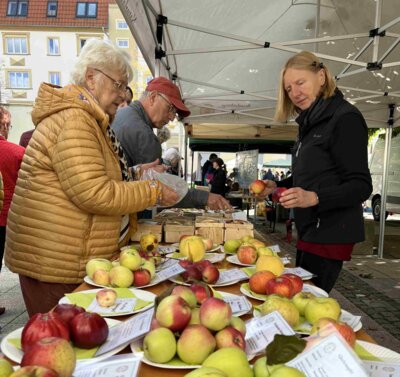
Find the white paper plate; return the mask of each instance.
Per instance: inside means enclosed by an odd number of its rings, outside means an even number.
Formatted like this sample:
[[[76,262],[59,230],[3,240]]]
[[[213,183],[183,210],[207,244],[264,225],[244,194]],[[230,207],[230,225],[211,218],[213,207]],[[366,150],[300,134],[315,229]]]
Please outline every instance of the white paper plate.
[[[107,288],[112,288],[111,286],[103,285],[95,283],[89,276],[85,276],[83,281],[90,285],[98,287]],[[136,289],[140,288],[144,288],[154,286],[160,283],[161,281],[157,279],[157,276],[154,276],[151,280],[149,284],[139,287],[132,286],[128,288],[136,288]]]
[[[15,347],[7,340],[12,339],[20,338],[23,330],[23,326],[13,331],[5,336],[2,341],[0,347],[2,352],[11,360],[19,364],[21,362],[23,355],[23,351]],[[86,359],[81,359],[77,360],[77,364],[83,363],[86,364],[98,362],[118,353],[127,346],[123,345],[100,356],[90,358]],[[114,319],[109,318],[105,318],[106,321],[109,327],[112,327],[121,322]]]
[[[364,341],[359,340],[355,341],[374,356],[378,358],[383,362],[388,363],[399,363],[400,361],[400,354],[396,352],[382,346]]]
[[[113,317],[120,316],[129,315],[147,310],[154,306],[154,301],[157,296],[150,292],[143,290],[132,288],[128,288],[137,298],[142,300],[151,302],[152,303],[140,309],[127,312],[117,312],[108,314],[97,313],[105,317]],[[102,289],[93,289],[91,290],[86,290],[78,292],[74,292],[76,293],[91,294],[96,293]],[[64,296],[59,300],[59,304],[71,303],[68,298],[69,297]]]
[[[216,251],[223,247],[220,245],[214,244],[212,249],[206,251],[206,253],[214,252],[215,251]],[[179,250],[179,243],[174,243],[170,245],[172,247],[176,249],[177,250]]]
[[[227,261],[228,261],[233,264],[248,267],[255,267],[255,264],[257,263],[251,264],[247,264],[240,262],[236,254],[232,255],[230,255],[226,257]],[[290,261],[288,258],[281,258],[281,260],[283,264],[287,264],[291,262]]]

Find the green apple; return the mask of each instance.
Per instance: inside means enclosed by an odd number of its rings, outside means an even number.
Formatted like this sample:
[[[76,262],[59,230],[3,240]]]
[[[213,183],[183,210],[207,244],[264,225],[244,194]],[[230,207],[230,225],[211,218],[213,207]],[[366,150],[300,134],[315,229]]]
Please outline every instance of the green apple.
[[[301,316],[304,316],[305,310],[306,305],[313,299],[317,297],[313,293],[309,292],[299,292],[293,296],[292,301],[298,309]]]
[[[236,253],[237,250],[241,244],[241,242],[240,240],[232,239],[234,240],[229,240],[224,243],[224,248],[225,252],[230,253]]]
[[[1,358],[0,361],[0,377],[7,377],[11,375],[14,371],[14,370],[11,364],[6,360]]]
[[[112,269],[112,264],[109,260],[105,259],[97,258],[93,258],[95,259],[90,259],[86,264],[86,274],[92,279],[93,279],[93,275],[96,270],[101,269],[102,269],[108,272]]]
[[[276,255],[273,250],[268,247],[259,247],[261,248],[257,248],[257,252],[258,256],[267,255],[272,256]]]
[[[225,347],[227,348],[222,348],[213,353],[203,362],[202,367],[208,367],[215,368],[220,370],[230,377],[253,377],[253,373],[251,368],[247,359],[246,353],[242,350],[236,347]]]
[[[276,369],[282,366],[282,364],[278,364],[270,366],[271,365],[267,365],[267,357],[265,356],[260,358],[254,363],[253,369],[254,377],[270,377],[272,372]]]
[[[142,263],[141,268],[144,269],[148,270],[150,273],[151,279],[153,279],[154,278],[156,274],[156,270],[154,262],[150,260],[146,260],[142,258]]]
[[[237,330],[242,333],[243,336],[247,335],[246,334],[246,325],[244,321],[240,318],[235,316],[232,316],[230,324],[230,326],[234,327]]]
[[[331,318],[338,322],[341,314],[341,308],[339,304],[336,299],[328,297],[318,297],[312,300],[306,305],[304,315],[306,319],[310,324],[314,324],[318,319],[323,318]]]
[[[214,368],[200,367],[202,368],[196,369],[194,370],[184,376],[185,377],[228,377],[226,374],[219,370]]]
[[[299,312],[295,305],[288,299],[284,297],[277,295],[269,295],[264,303],[261,305],[260,310],[263,315],[268,314],[274,311],[278,311],[289,324],[290,326],[295,327],[299,322]]]
[[[140,256],[138,251],[133,249],[127,249],[122,252],[121,251],[120,260],[120,265],[128,268],[132,271],[136,271],[137,270],[141,267],[142,261],[142,257]]]
[[[192,309],[191,318],[189,322],[189,325],[200,324],[200,308],[198,307]]]
[[[175,356],[177,348],[176,340],[174,335],[172,331],[164,327],[160,327],[150,331],[145,337],[143,341],[144,356],[151,361],[158,363],[166,363],[171,360]]]
[[[279,367],[273,370],[273,371],[270,375],[270,377],[306,377],[306,375],[299,370],[295,368],[284,365],[283,365]]]
[[[190,325],[185,328],[182,333],[177,342],[177,353],[180,359],[184,362],[191,365],[197,365],[202,363],[214,350],[216,346],[216,340],[210,331],[205,327],[201,325]]]
[[[129,268],[122,266],[116,266],[111,269],[109,273],[111,286],[119,288],[127,288],[131,286],[133,282],[134,278],[133,273]]]

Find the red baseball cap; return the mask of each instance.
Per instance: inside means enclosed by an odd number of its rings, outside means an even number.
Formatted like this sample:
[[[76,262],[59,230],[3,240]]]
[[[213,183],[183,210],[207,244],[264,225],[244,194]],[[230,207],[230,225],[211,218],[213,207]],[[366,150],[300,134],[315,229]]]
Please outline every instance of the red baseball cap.
[[[160,77],[155,78],[149,82],[146,88],[146,91],[156,91],[165,95],[169,100],[176,108],[178,113],[182,117],[188,117],[191,113],[189,109],[185,106],[182,100],[179,88],[171,81],[164,77],[160,76]]]

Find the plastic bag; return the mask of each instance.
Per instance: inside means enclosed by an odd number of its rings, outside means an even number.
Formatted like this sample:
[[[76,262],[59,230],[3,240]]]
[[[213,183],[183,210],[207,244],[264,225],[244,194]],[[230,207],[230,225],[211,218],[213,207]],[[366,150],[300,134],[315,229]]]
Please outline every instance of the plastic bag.
[[[181,178],[177,176],[171,174],[165,173],[160,173],[153,169],[147,169],[142,173],[141,180],[158,180],[163,184],[167,186],[177,193],[178,199],[175,204],[181,201],[186,195],[188,191],[188,186],[186,182]],[[157,205],[155,207],[161,207],[163,206]]]

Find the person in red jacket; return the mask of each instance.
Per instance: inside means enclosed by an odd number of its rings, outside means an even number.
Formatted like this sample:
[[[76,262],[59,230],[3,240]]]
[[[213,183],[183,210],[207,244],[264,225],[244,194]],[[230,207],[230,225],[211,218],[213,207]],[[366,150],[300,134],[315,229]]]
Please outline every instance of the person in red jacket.
[[[4,251],[7,217],[18,175],[18,173],[25,150],[25,148],[13,143],[7,141],[9,132],[11,128],[11,115],[8,110],[0,106],[0,171],[2,176],[4,193],[3,207],[0,213],[0,272],[1,270]],[[4,313],[5,309],[4,307],[0,307],[0,314]]]

